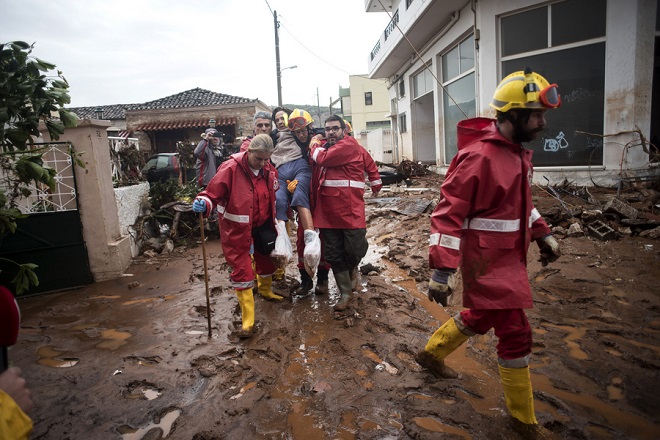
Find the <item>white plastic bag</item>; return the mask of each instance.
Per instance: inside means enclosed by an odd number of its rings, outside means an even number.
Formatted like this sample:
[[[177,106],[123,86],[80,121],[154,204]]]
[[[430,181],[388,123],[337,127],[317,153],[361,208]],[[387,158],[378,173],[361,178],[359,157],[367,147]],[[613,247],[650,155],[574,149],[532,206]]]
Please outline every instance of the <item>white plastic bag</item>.
[[[320,262],[321,254],[321,245],[319,233],[313,230],[304,230],[304,242],[305,244],[303,261],[306,272],[313,278]]]
[[[277,237],[275,243],[275,247],[271,254],[271,259],[278,268],[284,268],[288,262],[292,257],[292,245],[286,229],[286,223],[281,221],[277,221],[276,225]]]

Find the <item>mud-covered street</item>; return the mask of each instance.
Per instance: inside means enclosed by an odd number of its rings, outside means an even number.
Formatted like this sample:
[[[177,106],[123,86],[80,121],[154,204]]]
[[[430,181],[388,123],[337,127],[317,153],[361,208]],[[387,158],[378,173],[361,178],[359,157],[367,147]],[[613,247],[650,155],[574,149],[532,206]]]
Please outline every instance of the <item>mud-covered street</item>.
[[[207,240],[212,339],[208,335],[202,247],[176,248],[171,254],[137,258],[124,277],[66,292],[19,299],[23,322],[17,344],[9,348],[10,361],[22,369],[35,401],[33,439],[296,439],[519,439],[510,424],[498,375],[494,335],[476,336],[446,360],[460,375],[459,379],[439,380],[416,365],[414,355],[438,326],[461,309],[459,294],[451,297],[451,306],[444,309],[426,299],[429,215],[439,196],[438,176],[416,179],[411,191],[383,191],[378,199],[367,199],[369,253],[362,263],[362,289],[355,312],[336,320],[332,309],[337,291],[331,281],[331,297],[313,295],[275,303],[255,297],[258,332],[253,338],[239,341],[231,334],[240,321],[237,299],[229,287],[228,271],[218,239]],[[613,215],[599,216],[602,225],[623,228],[618,238],[603,240],[569,227],[578,222],[586,232],[586,219],[616,195],[616,189],[592,191],[592,203],[565,194],[563,199],[570,212],[548,193],[536,187],[534,203],[552,226],[562,226],[557,234],[564,256],[543,269],[537,261],[539,251],[533,244],[529,257],[529,277],[533,288],[535,308],[527,312],[535,337],[531,368],[537,417],[549,438],[600,439],[660,439],[660,240],[640,230],[638,222],[626,227]],[[627,188],[621,199],[636,207],[648,222],[659,219],[657,192]],[[287,269],[291,287],[297,286],[298,270],[292,262]]]

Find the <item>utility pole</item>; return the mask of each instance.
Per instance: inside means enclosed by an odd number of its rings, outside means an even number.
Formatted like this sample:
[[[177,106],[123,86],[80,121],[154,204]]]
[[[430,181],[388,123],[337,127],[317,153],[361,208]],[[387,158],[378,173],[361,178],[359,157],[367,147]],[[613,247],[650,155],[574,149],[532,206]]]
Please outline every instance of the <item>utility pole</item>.
[[[319,99],[319,91],[317,86],[317,95],[316,93],[317,99],[317,111],[319,123],[319,127],[322,124],[321,119],[321,113]]]
[[[277,88],[278,94],[278,106],[282,107],[282,101],[281,78],[280,62],[279,45],[279,32],[278,34],[279,23],[277,19],[277,15],[276,11],[273,11],[275,38],[276,63]]]

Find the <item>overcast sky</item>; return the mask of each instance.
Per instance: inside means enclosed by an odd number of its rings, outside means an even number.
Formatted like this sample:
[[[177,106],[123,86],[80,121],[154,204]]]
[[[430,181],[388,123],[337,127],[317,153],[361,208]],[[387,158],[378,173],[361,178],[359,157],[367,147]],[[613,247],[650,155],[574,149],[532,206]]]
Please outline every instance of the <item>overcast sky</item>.
[[[331,98],[337,100],[339,87],[349,87],[349,74],[368,74],[368,56],[390,19],[386,13],[365,13],[364,0],[186,0],[182,1],[166,0],[0,0],[0,42],[19,40],[36,45],[32,55],[56,65],[70,84],[71,107],[139,103],[151,101],[198,87],[220,93],[252,99],[256,98],[273,107],[278,104],[273,10],[280,20],[279,49],[282,74],[282,97],[285,104],[317,104],[317,89],[320,105],[327,106]],[[295,64],[296,69],[284,69]]]

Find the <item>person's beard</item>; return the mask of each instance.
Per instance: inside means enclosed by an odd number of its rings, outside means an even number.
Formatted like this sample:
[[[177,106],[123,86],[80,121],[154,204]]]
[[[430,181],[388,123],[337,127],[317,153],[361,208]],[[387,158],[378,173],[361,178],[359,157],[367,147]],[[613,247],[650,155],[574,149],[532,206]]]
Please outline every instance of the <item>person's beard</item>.
[[[519,113],[512,119],[512,123],[514,128],[513,140],[517,143],[529,142],[537,138],[537,134],[538,135],[545,130],[543,128],[529,129],[526,127],[529,120],[529,116],[526,117]]]

